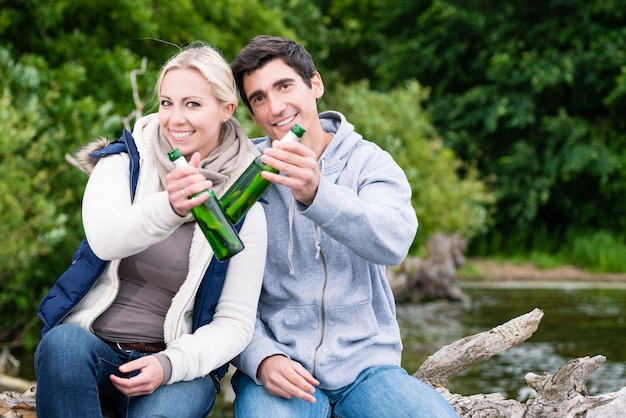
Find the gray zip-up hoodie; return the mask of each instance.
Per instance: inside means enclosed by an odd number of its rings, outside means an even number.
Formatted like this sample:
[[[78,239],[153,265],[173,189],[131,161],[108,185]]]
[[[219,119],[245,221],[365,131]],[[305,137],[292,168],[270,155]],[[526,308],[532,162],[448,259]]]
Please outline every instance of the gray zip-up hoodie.
[[[353,382],[360,372],[372,366],[400,365],[402,346],[393,295],[385,274],[385,265],[397,265],[405,258],[417,230],[417,218],[411,203],[411,188],[403,171],[388,153],[372,142],[364,140],[341,113],[330,111],[319,114],[323,129],[335,136],[317,163],[322,174],[314,202],[308,207],[296,202],[289,188],[273,184],[264,197],[267,202],[264,206],[268,230],[268,248],[264,279],[253,340],[233,363],[259,384],[256,374],[260,362],[270,355],[281,354],[299,362],[319,380],[321,389],[337,389]],[[272,144],[268,137],[255,140],[260,151]]]

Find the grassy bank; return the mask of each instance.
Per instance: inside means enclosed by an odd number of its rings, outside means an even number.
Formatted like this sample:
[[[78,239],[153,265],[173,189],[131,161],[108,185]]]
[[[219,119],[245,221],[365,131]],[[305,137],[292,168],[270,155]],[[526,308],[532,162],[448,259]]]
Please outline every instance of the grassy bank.
[[[478,256],[500,261],[512,262],[517,264],[530,263],[542,269],[552,269],[567,265],[575,266],[591,273],[626,273],[626,240],[622,235],[603,230],[584,233],[569,231],[562,237],[556,238],[543,230],[533,231],[530,239],[527,233],[526,238],[520,237],[513,237],[496,239],[471,256]]]

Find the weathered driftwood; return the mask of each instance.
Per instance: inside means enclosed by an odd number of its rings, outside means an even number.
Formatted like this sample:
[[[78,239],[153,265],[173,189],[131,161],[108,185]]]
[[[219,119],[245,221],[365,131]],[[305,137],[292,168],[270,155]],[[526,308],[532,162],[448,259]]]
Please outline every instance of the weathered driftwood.
[[[536,391],[537,395],[527,401],[527,413],[532,416],[542,414],[543,416],[560,417],[570,416],[576,417],[598,406],[608,403],[617,396],[613,394],[588,397],[585,382],[589,375],[595,371],[605,360],[605,356],[599,356],[587,357],[570,360],[553,375],[545,374],[541,376],[530,373],[526,375],[526,383]],[[547,411],[545,407],[549,407],[550,415],[541,412]]]
[[[413,303],[438,299],[445,299],[453,301],[465,301],[469,299],[458,286],[456,270],[465,265],[466,259],[464,254],[467,247],[467,240],[457,233],[449,235],[435,233],[426,242],[427,257],[423,259],[412,257],[406,259],[398,266],[387,268],[387,276],[397,302],[402,303],[408,302]]]
[[[615,418],[622,417],[626,416],[626,387],[614,393],[605,395],[603,396],[613,395],[616,397],[613,400],[603,405],[597,407],[591,410],[587,413],[586,418],[600,418],[611,417]]]
[[[0,373],[0,388],[9,388],[13,391],[24,392],[28,392],[33,384],[35,383],[30,381],[16,377],[6,374]]]
[[[449,345],[445,346],[427,359],[413,375],[434,387],[447,386],[450,380],[458,374],[474,365],[485,362],[495,355],[507,350],[529,338],[536,330],[543,316],[543,312],[539,309],[535,309],[531,312],[513,319],[488,331],[463,338]]]
[[[525,404],[515,400],[505,399],[501,394],[482,394],[467,396],[450,393],[446,386],[452,378],[475,364],[481,363],[529,338],[536,330],[544,314],[539,308],[488,331],[464,338],[444,347],[427,359],[414,375],[437,389],[450,403],[462,418],[576,418],[580,417],[611,418],[626,416],[624,405],[626,401],[626,390],[597,396],[588,396],[585,383],[589,375],[599,367],[605,360],[604,356],[584,357],[569,361],[552,375],[546,373],[540,376],[529,372],[526,376],[526,382],[536,393],[527,400]]]
[[[19,393],[12,391],[0,392],[0,417],[3,418],[36,418],[35,396],[36,386],[33,385],[23,393]]]

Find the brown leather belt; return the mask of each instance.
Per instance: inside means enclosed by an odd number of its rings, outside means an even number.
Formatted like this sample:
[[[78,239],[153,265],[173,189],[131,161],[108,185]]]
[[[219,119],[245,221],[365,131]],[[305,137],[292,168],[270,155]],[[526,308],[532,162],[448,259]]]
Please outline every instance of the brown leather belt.
[[[148,353],[157,353],[162,351],[166,349],[166,344],[162,342],[155,342],[151,343],[149,342],[127,343],[113,343],[109,342],[109,344],[113,345],[121,349],[129,351],[134,350],[141,352]]]

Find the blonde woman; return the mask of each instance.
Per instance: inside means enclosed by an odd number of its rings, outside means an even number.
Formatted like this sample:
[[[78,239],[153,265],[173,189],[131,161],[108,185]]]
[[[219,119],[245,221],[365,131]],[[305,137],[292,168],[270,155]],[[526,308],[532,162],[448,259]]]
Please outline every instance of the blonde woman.
[[[99,417],[104,409],[125,417],[206,417],[213,406],[225,364],[244,349],[252,337],[265,260],[267,238],[264,214],[258,203],[249,211],[239,233],[246,248],[229,260],[223,288],[207,283],[208,271],[215,262],[212,250],[189,211],[206,200],[206,196],[188,198],[211,187],[219,197],[239,176],[258,153],[232,115],[238,103],[236,86],[229,66],[217,50],[203,43],[195,43],[170,59],[163,67],[156,86],[159,102],[158,112],[144,116],[136,122],[132,135],[141,159],[136,192],[133,199],[130,192],[129,156],[125,153],[102,157],[93,167],[83,198],[83,223],[88,243],[99,258],[110,261],[102,275],[87,286],[76,283],[57,283],[42,302],[39,314],[50,329],[45,328],[35,355],[37,382],[37,411],[40,418],[66,416]],[[189,162],[187,167],[175,168],[166,155],[172,148],[179,148]],[[70,308],[60,309],[54,300],[68,297]],[[202,311],[196,308],[212,298],[217,302]]]

